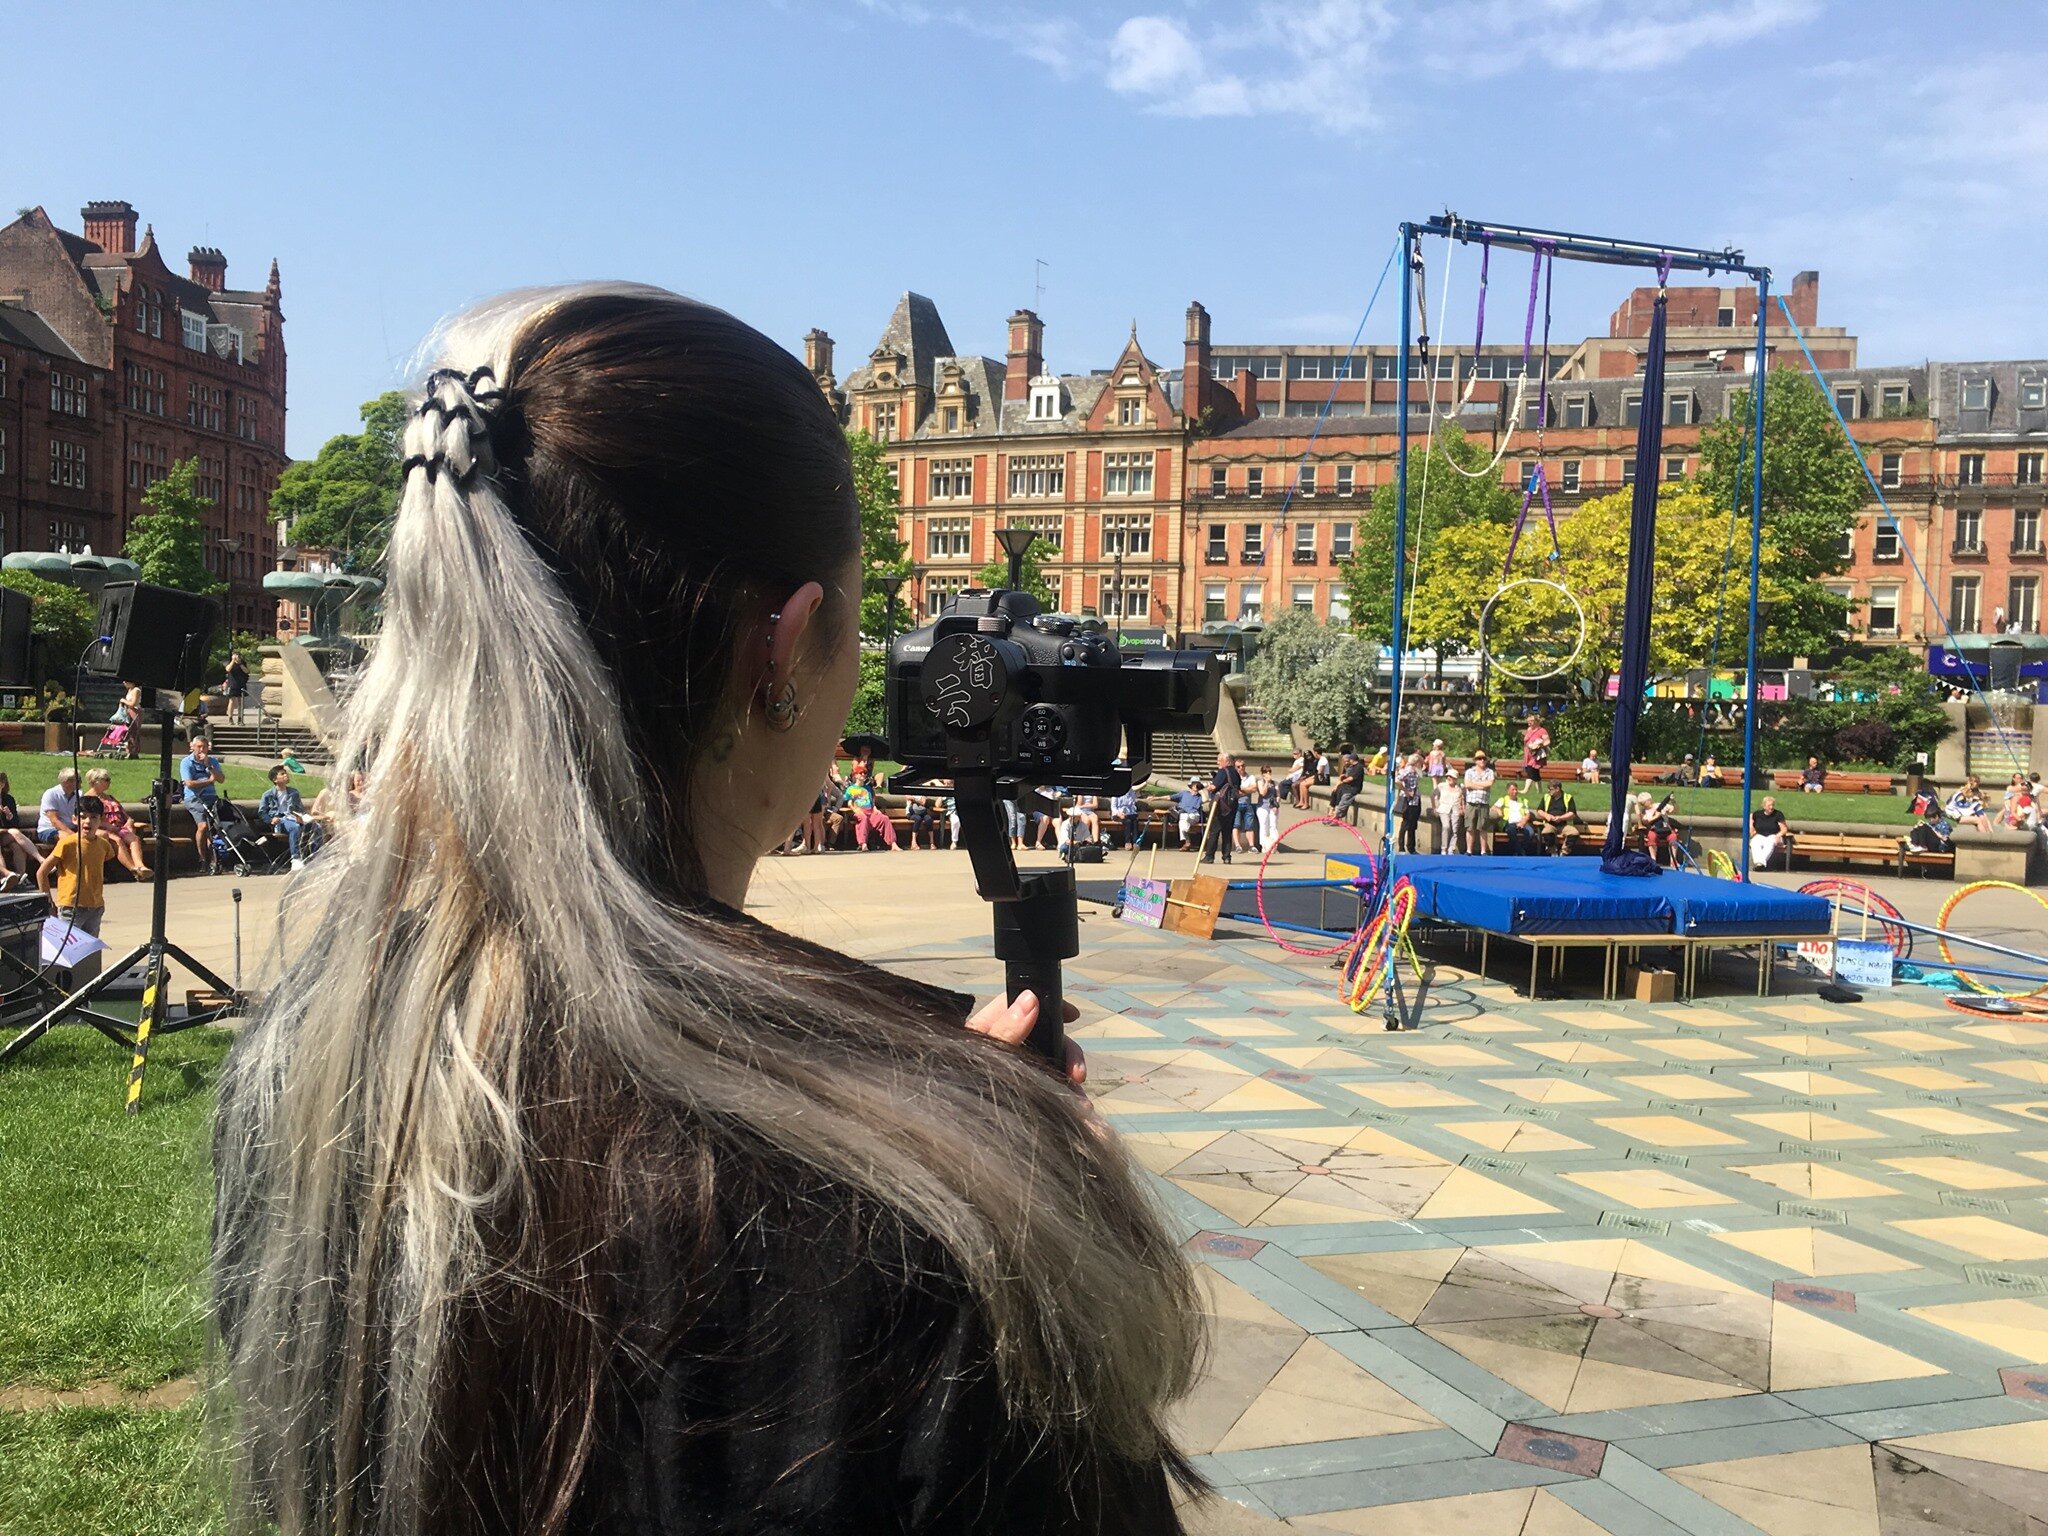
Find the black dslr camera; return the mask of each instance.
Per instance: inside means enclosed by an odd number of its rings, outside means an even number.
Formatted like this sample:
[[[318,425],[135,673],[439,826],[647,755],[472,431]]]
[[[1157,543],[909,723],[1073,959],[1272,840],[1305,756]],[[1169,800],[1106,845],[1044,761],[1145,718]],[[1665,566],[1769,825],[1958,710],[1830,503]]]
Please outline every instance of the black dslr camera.
[[[912,789],[949,779],[981,895],[995,904],[996,954],[1006,962],[1011,997],[1028,986],[1041,1000],[1041,1015],[1031,1044],[1057,1061],[1061,1053],[1059,961],[1079,951],[1072,868],[1017,872],[998,801],[1039,800],[1033,786],[1051,785],[1112,796],[1146,780],[1154,732],[1206,733],[1213,727],[1225,661],[1218,653],[1150,649],[1127,656],[1099,621],[1044,615],[1033,597],[1017,589],[1030,531],[1006,528],[997,534],[1010,559],[1008,589],[964,591],[931,625],[895,639],[888,660],[885,707],[891,755],[904,764],[891,788]]]

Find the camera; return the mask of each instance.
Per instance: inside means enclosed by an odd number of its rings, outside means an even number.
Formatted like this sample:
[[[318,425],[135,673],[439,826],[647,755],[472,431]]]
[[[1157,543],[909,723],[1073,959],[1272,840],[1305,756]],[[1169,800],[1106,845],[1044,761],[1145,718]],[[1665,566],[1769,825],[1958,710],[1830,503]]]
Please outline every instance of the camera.
[[[930,626],[895,638],[888,659],[885,706],[891,754],[913,773],[942,776],[955,770],[961,735],[986,744],[984,770],[1006,785],[1056,784],[1081,792],[1118,794],[1147,775],[1154,732],[1200,733],[1213,728],[1224,661],[1218,653],[1149,649],[1127,653],[1100,620],[1042,613],[1036,600],[1023,591],[970,589],[959,595]]]

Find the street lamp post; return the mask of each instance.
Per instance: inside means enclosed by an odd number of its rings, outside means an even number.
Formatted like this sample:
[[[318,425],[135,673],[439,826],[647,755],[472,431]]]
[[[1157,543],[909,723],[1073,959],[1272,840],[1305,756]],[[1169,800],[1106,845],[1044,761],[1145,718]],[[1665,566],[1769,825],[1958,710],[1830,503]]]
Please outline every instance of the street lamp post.
[[[1125,605],[1125,590],[1122,576],[1124,549],[1123,541],[1120,536],[1113,550],[1114,563],[1113,590],[1115,601],[1116,638],[1120,648],[1122,636],[1122,622]]]

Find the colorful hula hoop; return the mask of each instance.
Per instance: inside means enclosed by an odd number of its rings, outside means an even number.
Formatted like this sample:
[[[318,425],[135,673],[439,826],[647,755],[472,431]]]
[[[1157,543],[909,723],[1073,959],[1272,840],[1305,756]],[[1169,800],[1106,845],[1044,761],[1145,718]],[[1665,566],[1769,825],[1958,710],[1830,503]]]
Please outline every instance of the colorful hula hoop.
[[[1739,881],[1740,875],[1732,859],[1724,852],[1719,849],[1710,849],[1708,857],[1708,872],[1715,878]]]
[[[1362,930],[1354,930],[1333,945],[1318,948],[1298,945],[1282,937],[1268,919],[1264,901],[1263,882],[1270,859],[1289,835],[1303,826],[1320,824],[1339,827],[1349,833],[1359,845],[1366,859],[1366,867],[1377,884],[1379,863],[1372,847],[1357,829],[1335,815],[1299,819],[1281,832],[1263,856],[1254,883],[1255,900],[1259,918],[1269,937],[1286,952],[1304,957],[1317,958],[1335,955],[1357,943]]]
[[[2009,990],[1980,981],[1964,970],[1951,953],[1948,941],[1948,922],[1955,908],[1968,896],[1985,890],[1998,889],[2016,892],[2033,898],[2047,912],[2048,900],[2037,891],[2008,881],[1982,880],[1961,886],[1948,897],[1937,914],[1938,946],[1943,960],[1963,984],[1980,993],[2017,1000],[2048,994],[2048,982],[2026,991]]]
[[[1356,1013],[1363,1013],[1376,998],[1391,972],[1395,952],[1406,934],[1416,905],[1416,892],[1411,882],[1403,878],[1390,891],[1387,903],[1362,935],[1354,966],[1340,987],[1340,998]]]
[[[1876,922],[1883,937],[1898,959],[1910,959],[1913,948],[1913,932],[1905,926],[1901,912],[1883,896],[1862,882],[1842,877],[1825,877],[1810,881],[1799,887],[1799,893],[1852,902]]]

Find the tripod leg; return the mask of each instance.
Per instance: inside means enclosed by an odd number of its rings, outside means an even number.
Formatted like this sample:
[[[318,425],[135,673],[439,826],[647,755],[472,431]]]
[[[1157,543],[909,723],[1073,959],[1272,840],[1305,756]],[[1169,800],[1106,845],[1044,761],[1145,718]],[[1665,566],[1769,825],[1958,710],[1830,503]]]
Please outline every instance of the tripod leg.
[[[126,1113],[132,1116],[139,1113],[148,1050],[153,1028],[162,1021],[168,980],[165,958],[161,953],[152,951],[138,1023],[126,1093]]]
[[[106,1033],[91,1011],[79,1008],[119,978],[138,959],[150,952],[146,944],[129,952],[103,969],[101,974],[83,988],[65,998],[49,1011],[25,1027],[0,1050],[0,1062],[10,1059],[43,1035],[53,1026],[75,1011],[83,1011],[89,1021]],[[127,1040],[110,1035],[118,1044],[127,1045]]]

